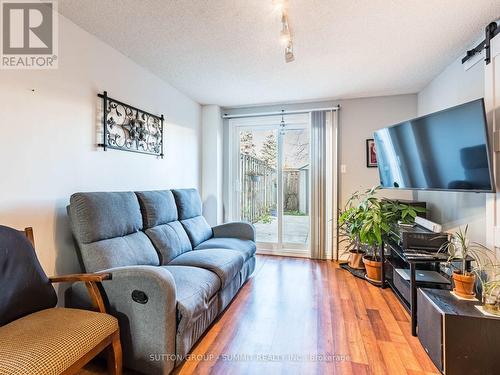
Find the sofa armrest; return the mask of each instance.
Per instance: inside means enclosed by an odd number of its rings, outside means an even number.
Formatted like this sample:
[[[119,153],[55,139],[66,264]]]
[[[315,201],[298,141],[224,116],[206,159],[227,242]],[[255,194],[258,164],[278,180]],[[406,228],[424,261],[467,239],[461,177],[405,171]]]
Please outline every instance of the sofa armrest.
[[[111,274],[111,279],[101,284],[106,299],[108,303],[108,312],[118,318],[120,324],[120,328],[125,364],[135,370],[150,374],[168,374],[175,366],[176,309],[176,286],[172,275],[167,269],[156,266],[129,266],[107,269],[102,272]],[[160,359],[156,355],[162,355]]]
[[[223,237],[235,238],[254,241],[255,243],[255,227],[251,224],[247,222],[231,222],[213,227],[213,231],[214,237],[218,238]]]

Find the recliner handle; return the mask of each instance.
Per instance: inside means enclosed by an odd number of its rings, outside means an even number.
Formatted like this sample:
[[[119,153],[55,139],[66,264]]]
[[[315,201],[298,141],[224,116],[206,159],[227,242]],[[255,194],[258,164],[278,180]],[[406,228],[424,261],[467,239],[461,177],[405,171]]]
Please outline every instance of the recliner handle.
[[[148,297],[146,293],[142,291],[138,290],[133,290],[131,295],[133,300],[138,303],[141,304],[146,304],[148,301]]]

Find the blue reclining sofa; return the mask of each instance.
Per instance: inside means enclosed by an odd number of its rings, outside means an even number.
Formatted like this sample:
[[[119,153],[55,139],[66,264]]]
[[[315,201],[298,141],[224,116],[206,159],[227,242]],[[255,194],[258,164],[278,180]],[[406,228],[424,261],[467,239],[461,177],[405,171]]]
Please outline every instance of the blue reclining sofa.
[[[227,306],[255,269],[255,229],[250,223],[236,222],[210,227],[202,215],[201,199],[196,189],[179,189],[162,191],[77,193],[71,196],[68,211],[81,262],[85,272],[109,272],[113,276],[102,287],[110,313],[119,319],[124,356],[124,364],[128,367],[147,374],[167,374],[185,358],[191,348],[210,325]],[[81,285],[74,285],[68,294],[68,306],[86,306],[85,293]]]

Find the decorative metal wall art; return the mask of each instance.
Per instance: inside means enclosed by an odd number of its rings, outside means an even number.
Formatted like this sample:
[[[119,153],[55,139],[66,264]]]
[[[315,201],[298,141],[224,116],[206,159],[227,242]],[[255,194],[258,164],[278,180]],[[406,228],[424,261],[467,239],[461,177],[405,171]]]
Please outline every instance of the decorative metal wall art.
[[[107,92],[105,91],[97,96],[103,99],[103,141],[99,146],[105,150],[109,149],[113,149],[153,155],[158,156],[163,158],[163,139],[164,115],[157,116],[107,96]]]

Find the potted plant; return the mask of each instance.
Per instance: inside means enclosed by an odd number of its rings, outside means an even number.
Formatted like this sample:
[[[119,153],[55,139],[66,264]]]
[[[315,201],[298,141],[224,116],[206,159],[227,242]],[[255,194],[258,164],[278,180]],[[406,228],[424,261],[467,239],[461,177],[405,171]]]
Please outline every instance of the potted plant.
[[[476,280],[478,280],[482,286],[483,292],[490,290],[497,285],[488,282],[487,277],[488,269],[497,267],[492,259],[494,257],[493,252],[483,245],[476,242],[471,242],[468,236],[468,224],[464,229],[460,228],[456,232],[452,234],[447,242],[442,245],[439,251],[446,251],[448,255],[448,259],[447,263],[452,271],[452,277],[454,285],[453,291],[459,296],[463,298],[471,299],[475,298],[475,288]],[[469,271],[467,268],[467,261],[473,261],[476,265]],[[458,262],[459,266],[455,266]]]
[[[495,251],[487,247],[476,242],[473,242],[469,249],[469,256],[474,260],[474,266],[471,272],[475,274],[481,288],[482,301],[484,309],[489,312],[500,316],[500,268]]]
[[[256,183],[260,182],[262,175],[254,171],[251,171],[247,173],[247,176],[249,176],[251,181]]]
[[[497,276],[494,280],[487,281],[482,284],[482,302],[485,310],[493,314],[500,316],[500,281]]]
[[[363,256],[363,260],[366,270],[366,278],[371,281],[377,283],[381,281],[381,272],[382,266],[381,257],[382,245],[384,236],[392,234],[392,225],[397,222],[397,211],[394,207],[394,203],[388,201],[384,201],[374,196],[378,188],[369,190],[360,203],[360,211],[359,215],[362,221],[359,237],[361,242],[366,245],[367,253]]]
[[[339,215],[339,245],[344,245],[343,252],[345,253],[349,253],[348,265],[354,269],[364,269],[364,265],[362,258],[365,253],[360,243],[359,235],[362,224],[361,218],[359,214],[359,208],[356,203],[359,198],[360,194],[356,191],[348,200],[344,208]]]
[[[380,188],[380,187],[376,186],[360,194],[356,192],[349,199],[345,208],[341,213],[339,220],[339,228],[344,237],[351,243],[351,248],[347,248],[351,253],[355,250],[357,255],[363,251],[362,260],[366,269],[366,277],[370,280],[376,282],[381,282],[381,249],[384,237],[396,235],[392,228],[400,221],[412,222],[417,215],[417,213],[426,210],[420,207],[415,207],[390,200],[384,200],[375,196]],[[367,251],[360,250],[363,245]]]
[[[449,240],[443,244],[439,250],[439,252],[445,251],[448,255],[448,259],[447,263],[452,270],[452,277],[454,285],[453,291],[459,296],[463,298],[471,299],[475,298],[474,285],[475,287],[476,276],[474,273],[467,270],[467,258],[473,253],[472,246],[468,237],[468,225],[466,225],[464,230],[461,228],[450,236]],[[455,266],[456,262],[459,262],[460,266]]]

